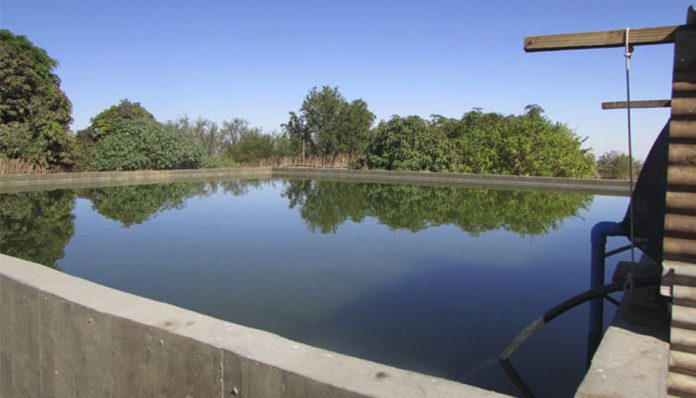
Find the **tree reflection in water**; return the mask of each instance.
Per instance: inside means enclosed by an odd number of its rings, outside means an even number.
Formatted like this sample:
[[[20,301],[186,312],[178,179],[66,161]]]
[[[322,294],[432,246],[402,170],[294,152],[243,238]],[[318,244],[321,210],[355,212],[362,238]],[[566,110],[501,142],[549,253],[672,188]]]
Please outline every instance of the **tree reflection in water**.
[[[158,214],[171,209],[179,209],[183,208],[187,199],[196,196],[203,196],[208,194],[209,190],[205,182],[188,183],[169,183],[146,185],[136,185],[111,187],[83,190],[79,192],[79,196],[90,200],[95,211],[107,218],[120,222],[125,228],[148,221]]]
[[[368,216],[393,229],[403,229],[415,232],[434,226],[453,224],[472,235],[500,229],[524,235],[543,234],[560,227],[564,218],[578,216],[579,209],[588,209],[592,201],[592,195],[577,193],[496,190],[483,188],[439,187],[419,185],[398,185],[342,182],[321,180],[286,180],[281,195],[288,199],[290,209],[299,208],[299,213],[311,232],[333,233],[346,221],[360,222]],[[168,210],[183,208],[188,198],[215,194],[219,189],[234,196],[245,196],[251,188],[258,189],[275,182],[267,180],[231,180],[219,182],[194,182],[123,186],[91,189],[30,192],[0,195],[0,252],[56,268],[56,262],[64,256],[64,249],[74,233],[73,214],[76,196],[90,200],[94,210],[105,217],[119,222],[125,227],[143,223]]]
[[[577,216],[580,209],[588,209],[592,201],[592,195],[580,193],[534,191],[516,191],[481,188],[441,187],[416,185],[359,184],[318,180],[288,180],[282,195],[288,199],[290,208],[297,208],[312,232],[333,233],[343,223],[348,220],[359,222],[366,217],[372,217],[393,229],[404,229],[415,232],[434,226],[452,224],[475,236],[483,232],[502,229],[524,235],[544,234],[560,227],[564,218]]]
[[[75,217],[72,213],[75,205],[75,197],[73,191],[59,190],[53,191],[31,192],[0,194],[0,252],[4,254],[34,262],[58,269],[57,263],[64,255],[64,249],[74,233],[73,221]]]

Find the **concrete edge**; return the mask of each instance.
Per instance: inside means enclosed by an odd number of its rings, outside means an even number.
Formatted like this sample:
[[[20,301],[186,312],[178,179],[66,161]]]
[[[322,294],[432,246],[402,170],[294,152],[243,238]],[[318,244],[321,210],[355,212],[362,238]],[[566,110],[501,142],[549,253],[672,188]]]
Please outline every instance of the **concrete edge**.
[[[0,175],[0,192],[16,192],[24,190],[69,188],[74,187],[141,184],[171,181],[190,181],[207,178],[247,178],[280,177],[344,179],[358,181],[382,183],[402,183],[435,185],[488,187],[506,189],[516,189],[560,191],[571,191],[610,195],[627,196],[629,188],[628,181],[618,180],[585,179],[569,178],[453,173],[411,172],[376,170],[325,169],[276,167],[252,167],[246,168],[195,169],[179,170],[152,170],[117,172],[92,172],[16,175]]]
[[[146,328],[154,328],[163,333],[185,338],[203,348],[214,348],[231,355],[281,373],[285,376],[298,377],[345,392],[350,396],[394,397],[424,396],[445,397],[499,397],[503,395],[460,383],[396,368],[298,343],[271,333],[227,322],[171,305],[119,291],[30,262],[0,254],[0,283],[6,278],[36,292],[40,300],[48,300],[53,296],[69,302],[70,306],[74,306],[118,320],[126,320]]]
[[[649,307],[655,294],[654,287],[642,287],[625,293],[615,317],[603,336],[600,344],[592,359],[591,365],[576,393],[576,398],[658,398],[667,396],[667,378],[670,346],[667,327],[647,326],[629,322],[630,315]]]
[[[109,172],[86,172],[64,173],[32,174],[6,175],[0,175],[0,192],[23,190],[52,188],[69,188],[80,185],[91,185],[98,186],[125,183],[139,184],[212,178],[248,178],[271,177],[271,167],[254,167],[252,168],[233,168],[162,170],[121,171]]]
[[[423,171],[411,172],[379,170],[365,170],[302,168],[272,167],[271,176],[348,179],[359,181],[391,183],[409,183],[434,185],[490,187],[504,189],[518,189],[560,191],[571,191],[611,195],[628,196],[629,182],[621,180],[610,180],[546,177],[479,174],[455,173],[439,173]]]

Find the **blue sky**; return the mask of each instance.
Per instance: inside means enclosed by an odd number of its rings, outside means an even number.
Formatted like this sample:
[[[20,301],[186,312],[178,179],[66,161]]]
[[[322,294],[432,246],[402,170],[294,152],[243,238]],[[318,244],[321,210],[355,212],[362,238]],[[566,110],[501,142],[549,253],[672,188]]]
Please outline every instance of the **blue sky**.
[[[569,124],[598,155],[607,150],[626,150],[626,112],[600,110],[600,102],[625,99],[623,49],[609,49],[526,54],[522,49],[523,36],[681,24],[692,1],[676,0],[648,1],[388,1],[384,0],[318,1],[159,1],[0,0],[0,27],[23,34],[61,63],[56,71],[73,105],[74,129],[84,128],[95,114],[124,98],[140,102],[162,122],[186,114],[193,117],[202,116],[218,121],[239,116],[269,131],[278,129],[290,110],[296,110],[311,86],[336,85],[348,99],[363,98],[378,118],[414,114],[426,117],[434,113],[457,118],[474,107],[504,113],[521,113],[526,104],[541,104],[550,118]],[[670,97],[673,45],[636,47],[632,64],[632,99],[661,99]],[[637,157],[642,158],[669,115],[668,110],[634,110],[634,147]]]

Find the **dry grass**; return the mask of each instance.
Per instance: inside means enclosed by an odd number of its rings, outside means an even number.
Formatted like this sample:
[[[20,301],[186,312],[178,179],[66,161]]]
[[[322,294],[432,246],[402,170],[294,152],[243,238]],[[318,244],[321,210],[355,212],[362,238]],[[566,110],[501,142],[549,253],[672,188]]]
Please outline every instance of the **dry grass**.
[[[0,175],[23,174],[35,174],[46,173],[49,171],[45,168],[32,164],[21,159],[0,159]]]
[[[260,162],[259,166],[293,167],[326,168],[341,168],[343,169],[350,168],[352,164],[359,160],[357,157],[352,157],[348,155],[338,155],[334,157],[311,156],[306,158],[304,161],[300,158],[291,157],[273,158],[267,159]]]

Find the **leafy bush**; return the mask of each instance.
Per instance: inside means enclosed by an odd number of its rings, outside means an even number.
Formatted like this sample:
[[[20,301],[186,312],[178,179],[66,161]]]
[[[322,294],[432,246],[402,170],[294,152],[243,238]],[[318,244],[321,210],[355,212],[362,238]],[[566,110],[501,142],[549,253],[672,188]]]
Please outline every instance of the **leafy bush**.
[[[119,105],[110,107],[92,119],[91,126],[77,134],[78,138],[92,168],[100,171],[115,170],[168,169],[197,168],[201,166],[204,157],[202,148],[190,135],[184,134],[172,127],[158,123],[154,117],[137,103],[132,103],[124,99]]]
[[[426,121],[417,116],[409,116],[404,118],[394,115],[388,122],[382,122],[373,130],[367,147],[369,168],[382,168],[390,170],[410,170],[447,171],[456,169],[457,157],[451,146],[450,142],[444,135],[440,134]]]
[[[387,122],[383,122],[373,131],[368,150],[368,163],[370,167],[400,170],[456,171],[481,174],[533,175],[542,176],[571,177],[594,177],[594,158],[588,149],[581,148],[584,141],[564,124],[552,122],[543,115],[543,110],[534,104],[525,109],[525,114],[505,116],[495,113],[484,113],[477,108],[459,119],[447,118],[435,115],[430,122],[414,116],[403,118],[396,116]]]
[[[628,155],[617,151],[609,151],[601,155],[597,160],[597,166],[596,164],[597,171],[601,178],[606,179],[628,179],[629,173],[628,169],[629,161]],[[634,160],[633,161],[633,173],[635,178],[639,174],[642,166],[641,162]]]
[[[257,162],[263,159],[268,159],[274,155],[274,137],[268,134],[264,134],[257,131],[248,131],[241,134],[237,143],[230,151],[231,158],[235,161],[242,164],[247,163]]]

